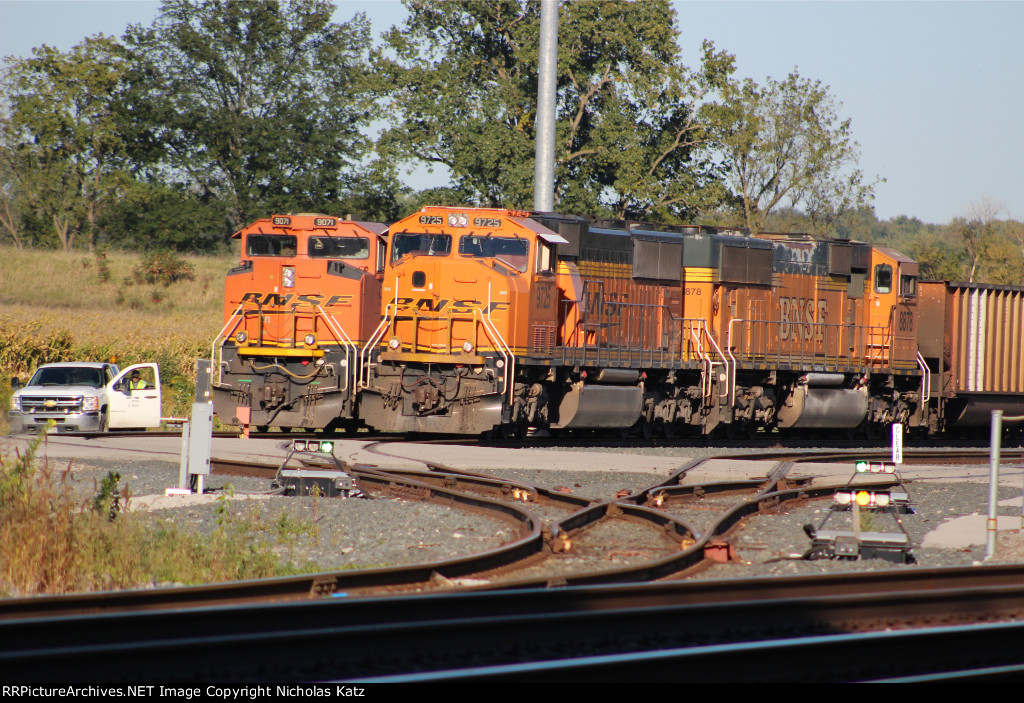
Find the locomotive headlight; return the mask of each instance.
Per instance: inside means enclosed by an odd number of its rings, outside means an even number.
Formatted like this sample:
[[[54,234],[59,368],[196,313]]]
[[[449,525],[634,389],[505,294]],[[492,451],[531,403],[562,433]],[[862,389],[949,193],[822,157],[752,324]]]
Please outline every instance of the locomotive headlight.
[[[236,334],[235,338],[238,343],[243,343],[247,340],[247,336],[246,332],[242,331]]]
[[[472,352],[475,346],[468,340],[463,343],[462,348],[464,352],[468,354]]]
[[[401,345],[401,340],[397,336],[389,339],[388,345],[392,350],[397,350]]]
[[[313,346],[316,342],[316,338],[314,334],[308,334],[304,336],[304,341],[307,346]]]
[[[295,267],[287,266],[282,268],[282,285],[286,288],[292,288],[295,284]]]

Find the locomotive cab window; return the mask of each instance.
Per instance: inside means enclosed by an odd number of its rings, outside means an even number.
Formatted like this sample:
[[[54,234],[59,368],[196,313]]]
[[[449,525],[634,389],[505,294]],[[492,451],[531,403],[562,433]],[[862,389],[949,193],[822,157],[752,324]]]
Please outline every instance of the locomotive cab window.
[[[885,294],[892,292],[893,275],[893,271],[891,266],[887,264],[880,264],[875,267],[874,276],[874,288],[876,293]]]
[[[265,234],[251,234],[246,237],[246,255],[251,256],[270,256],[291,257],[297,253],[297,237],[293,235]]]
[[[529,241],[524,239],[509,237],[484,236],[468,235],[461,238],[459,244],[459,254],[466,257],[481,258],[493,258],[521,272],[525,272],[528,264]]]
[[[917,276],[900,275],[900,295],[903,297],[916,297],[916,292]]]
[[[360,237],[345,237],[313,236],[308,239],[308,256],[317,258],[368,259],[370,251],[368,238]]]
[[[394,236],[391,255],[391,263],[393,264],[406,255],[429,256],[448,256],[451,252],[451,236],[442,234],[410,233],[402,233]]]

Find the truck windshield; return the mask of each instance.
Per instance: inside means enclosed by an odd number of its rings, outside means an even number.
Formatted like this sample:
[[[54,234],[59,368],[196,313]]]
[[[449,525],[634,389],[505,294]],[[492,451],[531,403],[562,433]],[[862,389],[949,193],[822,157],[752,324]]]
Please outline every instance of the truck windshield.
[[[402,233],[395,235],[392,243],[391,262],[394,263],[406,255],[441,256],[448,256],[451,251],[451,236],[442,234],[412,233]]]
[[[95,368],[40,368],[35,374],[29,383],[31,385],[45,386],[52,385],[77,385],[98,388],[104,385],[103,370]]]

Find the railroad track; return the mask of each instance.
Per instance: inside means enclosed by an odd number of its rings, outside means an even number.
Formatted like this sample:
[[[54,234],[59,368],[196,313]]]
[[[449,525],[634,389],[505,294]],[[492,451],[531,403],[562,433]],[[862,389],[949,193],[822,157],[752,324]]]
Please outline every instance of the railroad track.
[[[586,672],[603,662],[622,679],[652,675],[644,666],[661,661],[710,681],[709,657],[727,644],[760,642],[773,651],[804,651],[796,640],[834,638],[851,633],[1015,619],[1024,613],[1024,566],[917,570],[796,579],[635,584],[698,571],[750,516],[833,493],[833,488],[786,477],[794,460],[851,460],[848,452],[773,454],[774,465],[766,479],[697,485],[683,479],[704,460],[691,462],[659,484],[604,502],[432,464],[423,470],[385,471],[369,466],[347,467],[370,492],[433,500],[495,515],[516,527],[518,538],[490,553],[430,564],[187,588],[0,601],[0,671],[9,680],[44,681],[54,670],[80,681],[296,681],[379,678],[487,680],[496,676],[514,680],[595,678]],[[586,541],[599,525],[625,520],[646,525],[667,544],[664,552],[626,567],[534,576],[538,561],[558,560]],[[725,501],[714,520],[698,529],[673,514],[674,505],[713,495]],[[906,669],[860,669],[855,676],[821,667],[814,680],[934,675],[936,670],[922,663]],[[214,471],[271,477],[279,467],[215,462]],[[978,665],[937,657],[946,671],[978,672]],[[1011,653],[985,662],[1012,670]],[[931,452],[908,451],[908,460],[935,461]],[[383,598],[370,595],[397,591],[419,594]],[[669,649],[677,659],[658,659]],[[759,668],[752,679],[767,677]]]
[[[344,594],[349,597],[400,591],[417,592],[459,587],[521,589],[650,581],[694,572],[712,563],[728,545],[730,537],[748,517],[773,511],[786,504],[831,495],[835,486],[810,487],[803,482],[787,482],[785,468],[801,458],[816,461],[851,459],[847,453],[782,454],[767,480],[731,485],[680,485],[686,474],[708,460],[693,460],[656,485],[605,502],[592,502],[572,495],[432,464],[423,471],[386,471],[366,466],[347,467],[370,492],[421,500],[432,500],[469,510],[486,513],[515,527],[516,539],[495,549],[466,557],[399,567],[340,571],[232,584],[0,600],[0,620],[23,618],[232,604],[316,600]],[[660,553],[624,567],[562,571],[538,568],[538,561],[565,561],[596,527],[618,520],[644,524],[665,543]],[[705,529],[698,529],[657,506],[679,494],[730,491],[746,494]],[[279,466],[214,460],[214,472],[273,478]],[[559,513],[543,521],[530,509],[537,505],[551,506]],[[930,449],[907,452],[908,459],[931,457]]]
[[[263,682],[441,678],[469,680],[863,680],[900,676],[933,676],[941,672],[1017,666],[1024,662],[1024,644],[1019,623],[1004,624],[1024,613],[1024,566],[936,569],[804,578],[675,583],[562,589],[438,594],[370,599],[334,598],[308,602],[100,614],[0,622],[0,675],[7,681],[49,681],[57,670],[63,679],[81,682],[180,682],[201,680]],[[988,623],[971,626],[981,639],[967,640],[963,624]],[[961,629],[957,648],[948,648],[955,629]]]

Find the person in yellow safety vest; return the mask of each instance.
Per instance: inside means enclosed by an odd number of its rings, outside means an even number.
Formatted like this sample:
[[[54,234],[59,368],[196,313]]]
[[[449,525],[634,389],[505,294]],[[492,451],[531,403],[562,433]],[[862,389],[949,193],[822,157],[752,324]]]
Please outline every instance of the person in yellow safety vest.
[[[130,391],[141,390],[147,389],[147,383],[141,379],[140,371],[136,370],[132,372],[128,387]]]

